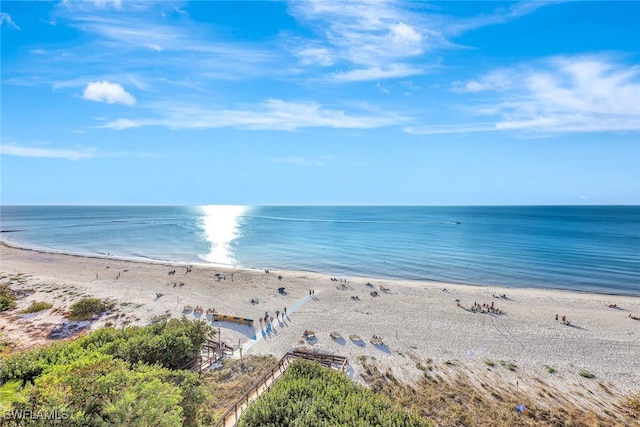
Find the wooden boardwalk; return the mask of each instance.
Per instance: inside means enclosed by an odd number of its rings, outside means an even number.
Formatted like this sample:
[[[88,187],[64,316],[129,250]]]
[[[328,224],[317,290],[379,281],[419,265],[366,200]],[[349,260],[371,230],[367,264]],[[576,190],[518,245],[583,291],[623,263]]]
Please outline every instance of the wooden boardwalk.
[[[205,342],[201,348],[200,354],[192,360],[181,367],[184,370],[189,370],[200,373],[204,370],[209,369],[215,363],[222,360],[225,355],[233,355],[234,348],[222,343],[210,339]]]
[[[340,356],[316,354],[296,351],[286,353],[274,368],[259,380],[231,406],[227,410],[219,420],[214,425],[214,427],[235,427],[244,411],[247,407],[263,393],[269,389],[282,375],[290,365],[292,361],[298,358],[317,362],[323,366],[344,372],[347,365],[347,358]]]

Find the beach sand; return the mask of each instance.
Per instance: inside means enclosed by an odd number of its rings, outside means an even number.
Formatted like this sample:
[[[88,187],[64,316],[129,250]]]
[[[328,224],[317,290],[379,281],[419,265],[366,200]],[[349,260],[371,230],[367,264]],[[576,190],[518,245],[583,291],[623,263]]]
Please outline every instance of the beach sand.
[[[363,357],[378,364],[383,372],[389,367],[395,377],[411,383],[424,375],[420,368],[426,364],[434,367],[430,374],[453,380],[460,374],[477,384],[488,383],[507,393],[525,393],[544,404],[558,405],[568,400],[587,410],[616,412],[618,399],[640,391],[640,322],[629,318],[629,314],[640,317],[640,297],[606,295],[553,290],[477,286],[355,277],[333,279],[326,275],[307,272],[246,270],[194,265],[188,274],[186,266],[49,253],[12,247],[0,244],[0,269],[3,284],[13,279],[12,288],[28,292],[18,302],[18,309],[0,314],[0,333],[18,349],[48,343],[51,330],[58,330],[65,321],[63,314],[72,303],[83,296],[107,298],[115,302],[115,309],[96,320],[79,325],[89,330],[106,325],[144,325],[161,316],[208,319],[206,313],[185,312],[184,306],[214,308],[220,314],[254,319],[254,328],[226,322],[209,322],[221,332],[220,340],[237,349],[233,357],[239,357],[239,345],[245,354],[271,354],[278,358],[296,346],[349,357],[348,374],[358,381]],[[55,308],[40,313],[23,315],[18,312],[34,301],[49,301]],[[492,305],[504,314],[471,312],[474,302]],[[274,317],[273,326],[267,333],[258,321],[266,313]],[[306,329],[315,331],[316,339],[308,342],[302,335]],[[570,326],[555,320],[555,314],[568,317]],[[383,338],[382,346],[370,343],[373,334]],[[286,306],[288,315],[275,320],[276,310],[283,312]],[[584,378],[580,371],[592,373],[596,378]],[[338,332],[343,339],[330,338],[332,331]],[[363,341],[350,340],[349,335],[358,335]]]

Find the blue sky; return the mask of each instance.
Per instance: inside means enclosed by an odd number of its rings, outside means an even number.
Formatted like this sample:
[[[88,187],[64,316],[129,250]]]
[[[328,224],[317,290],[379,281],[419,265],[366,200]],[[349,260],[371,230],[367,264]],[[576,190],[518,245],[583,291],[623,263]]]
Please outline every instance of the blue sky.
[[[235,2],[103,1],[25,2],[1,1],[1,204],[214,204],[293,205],[299,204],[420,205],[640,204],[640,2],[430,2],[362,1]]]

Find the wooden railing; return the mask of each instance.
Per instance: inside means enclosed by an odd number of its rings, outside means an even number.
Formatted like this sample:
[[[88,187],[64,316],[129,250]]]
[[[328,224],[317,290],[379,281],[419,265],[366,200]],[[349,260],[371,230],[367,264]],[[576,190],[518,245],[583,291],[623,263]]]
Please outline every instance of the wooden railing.
[[[251,401],[257,398],[273,384],[286,370],[291,362],[293,356],[288,353],[278,362],[278,364],[260,379],[231,406],[213,426],[218,427],[230,425],[234,427],[237,423],[241,414]]]
[[[200,373],[205,369],[209,368],[212,364],[222,359],[225,355],[229,355],[233,354],[234,349],[226,344],[215,341],[209,338],[202,346],[198,355],[181,367],[182,370],[189,370]],[[206,356],[204,353],[206,350]]]
[[[347,358],[340,356],[317,354],[297,351],[293,351],[285,354],[280,360],[278,364],[253,385],[250,389],[234,402],[214,425],[213,427],[219,427],[236,426],[239,419],[243,412],[249,404],[272,386],[286,370],[294,359],[299,358],[317,362],[323,366],[344,372],[347,365]]]

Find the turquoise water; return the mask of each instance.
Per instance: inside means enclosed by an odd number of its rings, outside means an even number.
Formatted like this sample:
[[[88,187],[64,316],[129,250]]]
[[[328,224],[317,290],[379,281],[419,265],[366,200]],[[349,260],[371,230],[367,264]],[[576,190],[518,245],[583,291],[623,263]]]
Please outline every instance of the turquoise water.
[[[342,277],[359,276],[440,281],[481,285],[502,285],[516,287],[543,287],[607,293],[640,295],[640,206],[556,207],[313,207],[176,206],[156,207],[36,206],[2,206],[1,211],[0,238],[10,243],[50,250],[91,255],[107,255],[125,258],[192,263],[209,263],[263,269],[290,269],[320,272]]]

